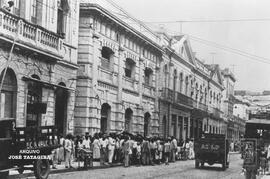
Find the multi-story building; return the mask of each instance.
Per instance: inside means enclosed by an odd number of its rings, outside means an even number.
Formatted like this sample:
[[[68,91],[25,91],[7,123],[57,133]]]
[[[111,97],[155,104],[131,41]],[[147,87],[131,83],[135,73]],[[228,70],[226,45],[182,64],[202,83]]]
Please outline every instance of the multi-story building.
[[[234,139],[238,129],[234,123],[233,109],[234,105],[234,87],[236,80],[233,73],[229,70],[231,69],[225,68],[227,69],[222,70],[222,74],[224,81],[225,89],[223,93],[222,104],[224,114],[224,118],[227,120],[227,137],[229,140],[233,140]]]
[[[158,135],[166,137],[172,135],[179,139],[195,138],[200,137],[202,132],[225,133],[226,129],[221,110],[221,95],[224,88],[219,67],[218,65],[206,65],[196,58],[186,35],[173,37],[163,32],[155,33],[125,13],[121,16],[116,12],[120,9],[112,9],[117,5],[93,0],[89,3],[81,3],[80,10],[79,39],[78,66],[79,64],[74,127],[76,135],[87,132],[91,134],[98,132],[116,132],[125,130],[132,133],[138,133],[144,135]],[[120,18],[127,15],[129,18]],[[135,20],[127,23],[126,20]]]
[[[221,95],[223,88],[222,78],[221,77],[219,67],[216,65],[206,65],[196,58],[192,50],[187,36],[182,36],[172,37],[160,32],[165,51],[161,64],[159,88],[160,88],[161,94],[159,106],[160,110],[160,133],[164,136],[172,135],[179,139],[195,138],[200,137],[202,132],[221,133],[225,133],[224,122],[222,118],[222,113],[220,107],[221,99]]]
[[[106,4],[102,5],[95,3],[81,3],[80,10],[79,40],[78,64],[80,67],[78,73],[77,90],[78,90],[75,109],[75,121],[74,125],[76,134],[87,132],[91,134],[98,132],[115,132],[125,130],[132,133],[138,133],[144,135],[157,135],[159,132],[159,124],[157,92],[157,80],[158,65],[162,55],[162,49],[154,39],[158,40],[158,36],[154,33],[146,29],[150,35],[146,36],[122,20],[111,12],[104,8]]]
[[[1,136],[8,136],[10,129],[13,125],[19,126],[34,127],[50,125],[56,125],[60,133],[73,132],[73,124],[77,65],[77,44],[79,12],[79,1],[64,0],[50,1],[30,0],[32,1],[16,0],[11,1],[0,0],[0,69],[1,75],[0,79],[4,79],[0,97],[0,130]]]

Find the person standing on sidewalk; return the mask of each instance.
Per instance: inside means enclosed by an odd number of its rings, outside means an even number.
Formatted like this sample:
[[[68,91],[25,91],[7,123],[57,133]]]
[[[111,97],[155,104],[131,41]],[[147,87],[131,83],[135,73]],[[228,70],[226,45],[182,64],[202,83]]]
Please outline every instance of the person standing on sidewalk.
[[[114,157],[115,145],[115,140],[112,135],[111,133],[108,139],[108,162],[111,166],[112,165],[113,155]]]
[[[123,149],[124,155],[124,167],[129,167],[129,162],[130,164],[129,159],[130,147],[129,138],[127,135],[125,138]]]
[[[66,137],[64,149],[65,149],[65,167],[68,168],[72,168],[71,164],[71,160],[72,146],[71,138],[72,138],[71,134],[68,134]]]
[[[177,142],[176,138],[172,136],[171,147],[171,155],[172,159],[171,157],[172,162],[175,162],[175,158],[177,147]]]
[[[164,149],[165,161],[165,165],[169,165],[170,149],[171,151],[170,146],[170,142],[169,141],[171,140],[167,139],[166,140],[164,145]]]
[[[100,141],[98,139],[97,135],[94,136],[93,147],[93,158],[94,160],[99,159],[100,159]]]
[[[100,138],[100,165],[104,165],[105,164],[105,160],[106,146],[105,136],[102,137],[104,138]]]

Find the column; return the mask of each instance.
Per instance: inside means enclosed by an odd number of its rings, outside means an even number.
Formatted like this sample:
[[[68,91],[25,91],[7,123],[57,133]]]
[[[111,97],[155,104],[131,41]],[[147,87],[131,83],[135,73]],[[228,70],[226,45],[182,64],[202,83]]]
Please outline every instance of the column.
[[[188,119],[188,127],[187,128],[188,132],[188,136],[186,137],[190,138],[190,131],[191,133],[190,128],[190,124],[191,120],[190,122],[191,118],[189,116]]]
[[[140,105],[142,105],[142,99],[143,87],[144,89],[143,84],[143,78],[142,74],[143,75],[144,60],[141,56],[139,59],[139,91]]]

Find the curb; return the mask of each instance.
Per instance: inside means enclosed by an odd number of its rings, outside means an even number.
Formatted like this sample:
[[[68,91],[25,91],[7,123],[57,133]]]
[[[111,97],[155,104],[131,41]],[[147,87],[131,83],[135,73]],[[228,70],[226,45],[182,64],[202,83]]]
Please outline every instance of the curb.
[[[50,171],[50,175],[55,174],[62,173],[75,172],[84,171],[88,171],[98,169],[103,169],[116,167],[123,166],[122,162],[121,164],[106,165],[100,166],[96,166],[88,169],[78,168],[59,169],[53,170]],[[34,176],[34,174],[32,171],[31,173],[21,174],[11,175],[7,178],[9,179],[13,179],[22,178],[30,177]]]

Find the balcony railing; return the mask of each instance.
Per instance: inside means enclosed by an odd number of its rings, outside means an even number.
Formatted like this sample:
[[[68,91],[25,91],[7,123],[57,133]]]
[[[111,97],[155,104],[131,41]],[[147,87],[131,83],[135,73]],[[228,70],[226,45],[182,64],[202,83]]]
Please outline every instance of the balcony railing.
[[[211,113],[214,117],[221,118],[222,116],[222,111],[221,113],[220,109],[214,107],[208,106],[209,113]]]
[[[191,107],[193,107],[193,102],[192,98],[189,97],[179,92],[176,92],[177,96],[176,101],[176,103],[184,105]]]
[[[163,88],[162,90],[161,97],[166,100],[172,102],[174,101],[174,94],[173,90],[167,88]]]
[[[208,110],[208,106],[205,104],[194,100],[194,104],[193,102],[194,106],[192,107],[199,109],[203,111],[207,111]]]
[[[61,55],[62,47],[62,41],[63,39],[57,34],[46,29],[42,27],[31,23],[17,16],[10,13],[5,10],[0,8],[0,36],[3,36],[15,38],[16,42],[25,43],[23,44],[29,46],[43,50],[47,52],[51,52],[59,56],[63,56]]]

